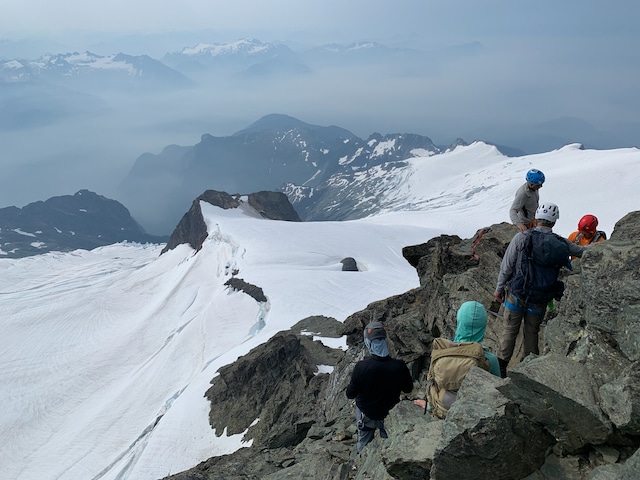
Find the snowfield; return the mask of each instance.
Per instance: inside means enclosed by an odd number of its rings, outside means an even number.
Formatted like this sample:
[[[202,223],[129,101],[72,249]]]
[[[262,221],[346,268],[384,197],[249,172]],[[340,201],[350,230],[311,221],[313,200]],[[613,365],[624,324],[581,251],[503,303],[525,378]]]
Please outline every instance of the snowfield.
[[[4,478],[23,480],[127,480],[154,480],[189,468],[212,456],[228,453],[251,444],[251,440],[214,431],[208,425],[209,403],[203,396],[219,369],[309,315],[325,315],[341,320],[372,302],[418,287],[418,275],[402,256],[402,247],[422,243],[444,232],[470,238],[480,228],[507,221],[509,205],[528,168],[539,168],[548,178],[540,193],[541,201],[558,203],[561,215],[554,231],[568,236],[584,213],[596,214],[608,236],[621,216],[640,207],[640,152],[637,148],[602,151],[580,150],[576,144],[548,153],[517,158],[503,157],[494,147],[479,142],[446,154],[411,159],[401,179],[380,178],[399,186],[389,195],[380,215],[349,222],[282,222],[260,219],[250,207],[228,210],[201,204],[210,235],[198,253],[185,244],[161,256],[162,245],[117,244],[88,251],[46,254],[22,259],[0,259],[0,460]],[[262,288],[269,301],[260,303],[223,285],[237,270],[237,277]],[[355,257],[360,272],[342,272],[341,259]],[[345,348],[345,342],[332,340],[332,347]]]

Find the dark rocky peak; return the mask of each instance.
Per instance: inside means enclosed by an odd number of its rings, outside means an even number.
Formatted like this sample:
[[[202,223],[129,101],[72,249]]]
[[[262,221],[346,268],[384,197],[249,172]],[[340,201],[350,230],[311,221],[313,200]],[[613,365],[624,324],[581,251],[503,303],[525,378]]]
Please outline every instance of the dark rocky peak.
[[[458,138],[452,142],[446,149],[447,152],[455,150],[458,146],[466,146],[470,145],[462,138]]]
[[[258,215],[269,220],[300,221],[300,219],[285,195],[280,192],[268,192],[264,191],[245,195],[236,194],[232,195],[222,191],[207,190],[193,201],[189,210],[182,218],[174,230],[161,254],[173,249],[179,245],[187,243],[198,252],[208,235],[207,227],[199,203],[203,201],[223,209],[240,208],[244,206],[249,206]]]
[[[227,456],[213,458],[184,473],[172,476],[174,480],[228,478],[243,474],[238,462],[250,464],[253,477],[273,480],[293,478],[385,479],[410,480],[417,478],[448,479],[549,480],[560,478],[636,478],[640,467],[640,337],[638,301],[640,253],[640,212],[633,212],[618,221],[609,240],[591,247],[562,276],[567,288],[564,296],[547,315],[540,337],[540,356],[531,355],[519,364],[520,339],[505,380],[474,367],[467,376],[446,419],[441,420],[425,414],[410,400],[423,397],[433,338],[454,335],[457,309],[464,301],[479,300],[489,310],[495,309],[492,295],[502,257],[517,228],[505,223],[482,228],[470,239],[446,235],[403,249],[403,255],[415,267],[421,283],[418,288],[371,304],[347,318],[339,327],[347,338],[348,350],[339,354],[329,375],[311,377],[310,359],[299,339],[288,332],[261,346],[213,379],[208,398],[212,402],[210,421],[218,433],[226,426],[242,433],[257,416],[261,419],[244,437],[254,439],[253,445]],[[378,319],[386,324],[391,354],[406,361],[415,378],[414,391],[402,399],[385,420],[390,439],[375,438],[359,455],[354,451],[357,434],[353,419],[353,407],[344,392],[355,362],[364,354],[362,331],[366,323]],[[496,352],[503,325],[499,316],[490,315],[484,345]],[[262,382],[268,376],[275,383],[257,387],[262,402],[246,394],[253,382]],[[270,360],[275,370],[263,369]],[[260,368],[261,375],[248,375]],[[306,328],[313,331],[313,320]]]
[[[290,116],[282,114],[270,114],[264,116],[257,121],[232,135],[235,136],[247,136],[261,134],[267,134],[272,135],[276,133],[284,133],[293,130],[301,132],[311,133],[320,138],[326,138],[335,141],[336,138],[341,139],[357,139],[356,135],[345,129],[334,126],[320,126],[309,124]]]
[[[407,159],[412,157],[421,156],[429,156],[434,154],[441,153],[440,148],[436,146],[430,138],[425,136],[414,134],[405,134],[399,133],[383,135],[375,133],[368,138],[366,143],[371,165],[380,163]]]
[[[320,127],[308,124],[284,115],[270,115],[232,136],[222,137],[204,134],[199,143],[191,147],[179,147],[167,148],[160,155],[147,154],[140,156],[120,187],[121,194],[134,207],[134,211],[154,212],[146,215],[154,218],[155,229],[159,231],[171,231],[193,199],[202,192],[209,189],[221,191],[242,192],[277,191],[287,183],[315,187],[331,177],[337,171],[351,169],[353,165],[367,163],[358,152],[364,151],[363,141],[347,131],[338,127]],[[158,198],[156,191],[164,191],[162,198]]]
[[[248,204],[252,207],[264,218],[275,220],[294,221],[298,222],[301,221],[298,215],[285,194],[281,192],[263,191],[248,195],[247,200]]]
[[[47,200],[31,203],[22,208],[10,207],[0,209],[0,250],[4,256],[17,258],[54,251],[68,251],[76,249],[89,249],[124,241],[147,243],[165,243],[166,237],[148,235],[131,216],[129,210],[116,200],[109,199],[88,190],[80,190],[76,194],[54,197]]]

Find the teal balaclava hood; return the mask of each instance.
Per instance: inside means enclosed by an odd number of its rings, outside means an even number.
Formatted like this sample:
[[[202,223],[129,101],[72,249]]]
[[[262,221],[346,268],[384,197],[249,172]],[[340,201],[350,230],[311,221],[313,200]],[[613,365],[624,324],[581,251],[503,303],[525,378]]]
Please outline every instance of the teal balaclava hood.
[[[457,315],[457,326],[454,342],[477,342],[479,343],[483,341],[487,324],[487,314],[483,305],[476,301],[469,301],[462,304],[458,310]]]

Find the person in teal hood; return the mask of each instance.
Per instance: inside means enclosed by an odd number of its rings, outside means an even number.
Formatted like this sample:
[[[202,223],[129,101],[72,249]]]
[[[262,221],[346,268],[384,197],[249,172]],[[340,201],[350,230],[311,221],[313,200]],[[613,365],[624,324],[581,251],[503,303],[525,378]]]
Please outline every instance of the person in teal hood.
[[[467,301],[461,305],[457,312],[457,326],[455,335],[453,342],[475,342],[481,344],[484,339],[487,323],[487,314],[486,310],[482,304],[476,301]],[[489,371],[494,375],[500,377],[500,366],[496,355],[489,351],[483,345],[484,355],[489,363]],[[428,406],[426,399],[415,399],[412,403],[424,409]]]
[[[456,342],[473,342],[482,343],[484,339],[487,323],[487,314],[486,310],[482,304],[476,301],[467,301],[461,305],[457,312],[457,326],[455,336],[453,340]],[[490,368],[490,372],[496,376],[500,376],[500,370],[497,356],[490,352],[483,346],[485,353],[485,357],[489,362]]]

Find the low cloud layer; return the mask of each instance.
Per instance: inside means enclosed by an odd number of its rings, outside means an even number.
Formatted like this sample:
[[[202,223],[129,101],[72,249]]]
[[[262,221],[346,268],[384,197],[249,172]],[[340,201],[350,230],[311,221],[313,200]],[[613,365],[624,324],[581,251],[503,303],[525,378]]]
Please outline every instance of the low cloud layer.
[[[20,97],[8,85],[0,84],[0,104],[6,115],[0,118],[0,207],[23,204],[87,188],[105,195],[113,194],[137,157],[146,152],[158,153],[169,144],[194,145],[204,133],[220,136],[230,135],[269,113],[283,113],[312,124],[341,126],[364,138],[373,133],[419,133],[444,146],[459,137],[507,145],[528,153],[556,148],[564,141],[580,142],[600,149],[640,145],[640,81],[639,32],[635,25],[640,8],[636,1],[577,3],[540,2],[530,5],[500,2],[464,2],[404,1],[391,5],[381,2],[307,2],[302,10],[299,3],[284,0],[270,3],[243,1],[224,8],[193,0],[178,5],[170,2],[160,8],[137,1],[135,8],[121,1],[89,8],[82,2],[69,1],[53,6],[46,2],[15,2],[4,9],[0,27],[0,59],[34,57],[47,53],[88,50],[104,55],[122,52],[134,55],[146,54],[158,59],[199,42],[224,43],[251,36],[266,42],[286,42],[293,50],[334,43],[374,40],[393,48],[411,48],[425,52],[421,61],[332,66],[312,65],[308,74],[247,79],[212,76],[193,89],[152,95],[137,92],[130,96],[97,91],[82,95],[62,89],[42,99],[31,92]],[[7,114],[14,107],[19,114]]]

